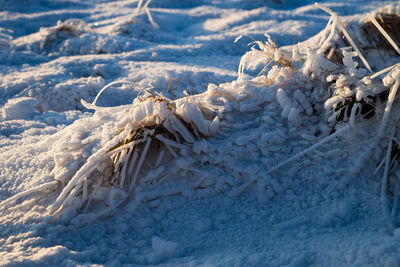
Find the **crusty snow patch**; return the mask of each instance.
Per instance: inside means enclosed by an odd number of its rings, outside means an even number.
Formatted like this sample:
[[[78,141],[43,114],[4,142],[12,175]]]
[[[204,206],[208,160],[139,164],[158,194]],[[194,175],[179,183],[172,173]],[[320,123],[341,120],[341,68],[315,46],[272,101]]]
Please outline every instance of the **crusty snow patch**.
[[[35,108],[38,102],[37,99],[30,97],[21,97],[17,98],[9,99],[5,105],[1,108],[1,120],[11,120],[24,119],[28,119],[34,115],[35,113]]]

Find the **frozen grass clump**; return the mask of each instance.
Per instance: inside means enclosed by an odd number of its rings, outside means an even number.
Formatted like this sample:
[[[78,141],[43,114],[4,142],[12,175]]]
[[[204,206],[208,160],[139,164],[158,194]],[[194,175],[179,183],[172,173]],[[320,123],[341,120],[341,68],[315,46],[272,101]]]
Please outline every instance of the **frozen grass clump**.
[[[386,154],[379,167],[385,166],[381,188],[382,210],[390,228],[398,226],[400,222],[398,215],[398,205],[400,193],[400,185],[398,179],[398,142],[399,134],[398,127],[400,120],[399,113],[400,109],[396,95],[400,82],[400,69],[398,61],[393,65],[375,73],[372,69],[382,67],[382,62],[371,66],[367,59],[375,63],[374,53],[385,50],[390,50],[399,54],[397,25],[400,25],[400,17],[396,8],[390,7],[368,15],[357,27],[351,25],[351,32],[359,32],[353,39],[337,14],[323,5],[315,5],[332,16],[323,32],[310,40],[292,47],[292,51],[281,49],[267,36],[268,42],[254,41],[250,51],[243,56],[239,68],[239,78],[245,79],[243,73],[245,69],[256,69],[260,64],[265,65],[258,76],[247,81],[248,83],[264,89],[252,89],[251,93],[260,95],[267,101],[273,101],[274,94],[281,110],[281,116],[288,119],[289,124],[298,128],[301,122],[321,110],[325,109],[325,117],[331,130],[329,134],[324,133],[318,142],[270,168],[268,173],[274,172],[284,166],[292,163],[311,153],[324,144],[340,136],[349,140],[361,135],[370,139],[369,143],[360,150],[360,154],[354,161],[354,167],[348,172],[355,177],[366,164],[371,164],[371,156],[382,157],[380,151],[387,150]],[[363,123],[369,121],[374,125],[374,131],[364,129]],[[318,105],[323,104],[323,109]],[[390,190],[392,195],[388,196]]]
[[[277,194],[287,185],[278,186],[273,175],[284,166],[293,169],[299,166],[293,163],[300,162],[327,142],[335,142],[339,137],[359,148],[355,156],[348,159],[352,163],[347,176],[356,177],[363,168],[381,159],[381,163],[376,172],[383,170],[381,190],[382,208],[391,228],[398,224],[398,197],[400,193],[398,178],[399,134],[398,130],[400,106],[396,96],[400,81],[400,68],[398,63],[374,73],[375,66],[369,63],[358,43],[359,39],[351,36],[336,13],[328,8],[316,5],[331,15],[327,27],[314,38],[291,47],[279,47],[268,34],[266,42],[253,40],[251,50],[244,55],[240,63],[238,79],[230,83],[210,84],[205,93],[173,100],[162,95],[148,92],[134,100],[133,104],[109,108],[96,106],[99,95],[117,81],[104,87],[92,103],[81,102],[86,108],[95,110],[93,117],[76,123],[53,148],[55,153],[54,181],[19,194],[0,204],[2,208],[33,193],[56,191],[48,210],[52,218],[70,220],[77,214],[74,223],[84,223],[112,213],[123,203],[129,202],[130,207],[135,207],[143,201],[152,201],[162,197],[179,194],[189,198],[197,194],[205,197],[214,193],[230,191],[230,195],[237,196],[256,184],[260,195],[274,195],[266,185],[271,184]],[[217,136],[227,142],[216,148],[209,148],[205,140],[214,136],[220,128],[226,128],[225,135]],[[263,65],[257,77],[250,77],[244,73],[248,69],[256,69]],[[395,42],[386,31],[378,30],[390,44]],[[360,143],[360,137],[367,141],[365,145]],[[341,186],[347,185],[351,180],[345,180]],[[344,157],[351,153],[346,150]]]
[[[148,6],[152,0],[139,1],[136,10],[122,19],[119,17],[114,18],[104,26],[97,26],[91,27],[84,21],[80,19],[68,19],[64,21],[58,21],[56,26],[48,27],[41,27],[38,32],[12,40],[13,49],[17,51],[31,51],[37,53],[45,54],[49,57],[94,54],[101,54],[120,53],[134,50],[147,44],[146,42],[133,37],[139,35],[146,35],[150,38],[160,40],[161,31],[155,32],[159,27],[153,19]],[[141,17],[139,20],[138,16],[144,16],[145,23],[140,23]],[[1,53],[2,40],[0,32],[0,57]]]
[[[383,98],[387,89],[383,86],[382,82],[371,79],[366,75],[366,69],[361,68],[357,68],[358,64],[353,58],[357,56],[356,52],[349,50],[349,48],[342,49],[343,55],[343,63],[344,73],[333,74],[329,75],[326,79],[329,84],[330,97],[325,102],[325,109],[327,110],[328,122],[331,123],[333,128],[340,121],[349,122],[354,125],[355,117],[358,116],[366,119],[371,117],[375,114],[376,104],[378,102]]]
[[[326,77],[340,72],[341,66],[324,57],[315,50],[305,46],[300,45],[282,48],[277,45],[267,33],[267,42],[255,41],[250,44],[252,49],[242,57],[239,67],[239,79],[248,84],[247,89],[250,94],[257,96],[266,102],[276,101],[281,109],[281,116],[287,120],[292,130],[301,126],[304,121],[309,121],[310,117],[320,116],[319,111],[328,96],[328,91],[324,88],[327,86]],[[257,69],[261,64],[263,67],[257,76],[249,79],[244,75],[244,71],[248,69],[253,70]]]
[[[337,29],[343,32],[346,40],[352,46],[341,48],[342,54],[341,61],[334,62],[329,59],[329,54],[324,53],[324,49],[320,49],[321,57],[325,54],[326,58],[339,67],[335,70],[331,69],[325,77],[326,81],[329,85],[329,89],[324,105],[327,112],[328,121],[331,125],[333,134],[327,136],[310,147],[271,168],[270,172],[274,171],[301,158],[315,149],[338,136],[348,139],[355,138],[361,133],[370,140],[360,151],[359,155],[354,162],[354,168],[348,171],[353,176],[357,175],[364,166],[372,163],[371,157],[374,153],[379,155],[383,148],[387,152],[376,171],[384,166],[381,188],[381,199],[383,214],[390,229],[393,229],[399,225],[398,205],[400,193],[397,167],[398,163],[398,141],[399,135],[398,126],[400,119],[398,115],[400,110],[397,93],[400,82],[400,69],[398,63],[372,74],[372,69],[357,46],[341,23],[336,13],[322,6],[315,4],[320,8],[332,15],[330,22],[332,26],[325,29],[328,33],[325,34],[328,45],[324,45],[326,41],[320,41],[321,48],[332,47],[329,42],[334,41],[333,34]],[[398,46],[389,33],[376,22],[375,18],[370,15],[369,19],[373,21],[372,23],[392,47],[394,51],[398,52]],[[369,129],[366,131],[361,123],[371,119],[375,118],[369,125],[375,125],[374,130]],[[396,25],[399,21],[393,21],[399,16],[391,14],[390,25]],[[359,62],[354,59],[359,58],[365,68],[359,66]],[[303,72],[305,75],[304,69],[307,63],[303,64]],[[380,17],[375,12],[374,17]],[[324,73],[326,68],[321,68]],[[392,194],[388,195],[390,190]]]
[[[151,25],[148,27],[158,28],[158,26],[154,21],[148,7],[150,0],[143,4],[143,1],[139,1],[137,9],[130,18],[122,20],[118,19],[116,24],[109,25],[102,27],[92,28],[82,20],[78,19],[70,19],[63,21],[58,21],[56,26],[50,27],[44,27],[40,28],[39,32],[18,38],[12,42],[16,50],[30,50],[34,52],[48,54],[49,56],[66,55],[102,54],[113,53],[119,53],[133,50],[144,43],[125,36],[114,36],[120,33],[124,33],[131,30],[134,32],[143,33],[143,31],[150,31],[152,36],[155,33],[145,25],[138,25],[136,17],[144,13],[147,17]]]
[[[74,38],[78,38],[84,34],[93,31],[83,20],[77,19],[70,19],[63,21],[58,21],[56,26],[50,27],[42,27],[38,32],[25,36],[15,39],[12,43],[16,51],[29,50],[38,53],[46,53],[44,54],[58,53],[60,48],[65,41]]]
[[[197,140],[202,139],[215,135],[219,128],[219,119],[214,105],[210,106],[204,101],[205,97],[193,97],[188,95],[183,98],[175,100],[168,99],[159,93],[155,94],[146,91],[145,96],[137,97],[131,105],[107,108],[96,106],[97,99],[107,86],[99,94],[91,104],[82,100],[82,104],[87,108],[96,110],[93,117],[79,121],[65,130],[68,136],[53,144],[55,167],[52,173],[56,180],[16,195],[0,204],[0,208],[15,203],[32,194],[48,194],[61,188],[61,192],[48,210],[53,219],[60,218],[69,221],[78,212],[82,214],[80,219],[85,218],[82,222],[110,214],[115,211],[117,207],[129,198],[139,204],[146,195],[146,187],[153,187],[170,179],[176,179],[188,172],[197,171],[192,166],[194,162],[190,155],[193,143]]]
[[[78,19],[70,19],[63,22],[58,21],[56,26],[48,28],[40,28],[40,34],[44,37],[39,47],[40,51],[48,51],[59,43],[69,38],[74,37],[80,36],[84,33],[91,31],[90,27],[83,21]]]
[[[154,191],[148,193],[146,185],[154,186],[162,183],[169,177],[193,171],[194,161],[191,152],[199,149],[191,147],[197,140],[212,136],[218,128],[219,120],[217,115],[231,112],[239,106],[240,112],[252,112],[254,105],[267,105],[272,102],[277,103],[280,110],[280,115],[288,124],[291,129],[301,128],[302,122],[314,117],[322,119],[328,116],[327,123],[331,128],[331,132],[320,133],[321,139],[310,147],[273,166],[269,166],[267,173],[271,173],[313,151],[320,146],[356,129],[361,121],[382,116],[379,126],[371,144],[357,160],[355,168],[361,168],[362,164],[367,164],[367,157],[386,137],[386,133],[393,125],[389,119],[399,81],[396,66],[381,73],[371,74],[371,67],[347,32],[346,37],[353,47],[340,49],[343,55],[340,63],[327,58],[321,51],[299,45],[288,52],[276,45],[269,36],[267,42],[254,41],[255,46],[241,60],[238,81],[220,87],[242,89],[234,94],[222,94],[211,87],[203,96],[189,96],[176,100],[170,100],[161,95],[148,93],[145,97],[137,98],[132,105],[119,108],[116,126],[119,130],[95,152],[85,160],[84,164],[68,179],[61,179],[62,191],[48,210],[55,218],[73,211],[82,213],[95,218],[109,214],[130,197],[137,203],[147,198],[154,199]],[[245,68],[254,68],[261,63],[265,65],[257,77],[247,80],[243,74]],[[222,96],[223,108],[216,108],[204,99],[215,94]],[[96,99],[93,104],[83,103],[86,107],[96,110],[95,117],[109,113],[106,108],[100,108],[95,105]],[[326,29],[328,33],[319,41],[323,43],[333,40],[329,32],[336,32],[332,25]],[[255,181],[249,180],[234,190],[240,193]],[[333,16],[332,20],[339,24],[340,20],[334,12],[327,10]],[[386,73],[383,83],[375,78]],[[244,145],[246,138],[237,140],[237,145]],[[145,165],[147,161],[154,162],[154,166]],[[356,58],[360,59],[364,67],[360,67]],[[347,31],[343,27],[337,26],[343,33]],[[184,192],[177,189],[174,194]],[[383,200],[386,196],[386,190],[382,195]],[[166,162],[177,162],[170,165]]]
[[[239,76],[243,74],[246,69],[253,69],[257,68],[260,64],[264,64],[264,67],[258,75],[264,74],[267,69],[270,65],[288,69],[293,70],[295,65],[294,66],[293,58],[288,57],[280,47],[272,40],[270,35],[266,34],[265,33],[265,37],[267,37],[267,41],[265,42],[255,40],[248,45],[252,45],[251,50],[244,55],[241,59],[238,72]],[[236,42],[243,37],[239,36],[235,41]],[[275,81],[269,81],[266,83],[272,83]]]
[[[204,106],[200,106],[189,96],[174,101],[166,98],[160,94],[148,94],[143,97],[135,99],[134,103],[118,114],[116,127],[120,129],[117,135],[107,142],[96,152],[87,159],[85,164],[68,180],[59,181],[65,185],[63,189],[55,202],[49,209],[50,213],[57,216],[63,213],[66,208],[85,209],[90,209],[91,203],[105,198],[108,208],[102,209],[98,215],[110,213],[130,196],[139,198],[144,195],[136,190],[140,184],[156,183],[170,175],[177,172],[179,168],[185,168],[184,164],[173,164],[182,155],[186,155],[195,140],[213,135],[218,127],[218,119],[212,119],[213,112]],[[88,108],[98,108],[84,102]],[[106,112],[100,108],[98,112]],[[190,160],[186,164],[190,164]]]
[[[17,50],[28,49],[36,52],[48,54],[52,56],[57,55],[74,55],[95,54],[118,53],[125,51],[134,50],[134,42],[128,38],[112,36],[98,32],[90,28],[84,21],[77,19],[70,19],[63,22],[58,21],[56,26],[45,28],[41,28],[39,32],[16,39],[14,43]]]

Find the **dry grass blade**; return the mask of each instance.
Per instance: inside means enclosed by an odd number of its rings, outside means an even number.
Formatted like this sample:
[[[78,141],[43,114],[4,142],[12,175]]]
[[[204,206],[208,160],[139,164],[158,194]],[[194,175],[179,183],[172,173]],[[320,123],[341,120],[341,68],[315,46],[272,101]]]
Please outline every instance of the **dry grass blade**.
[[[148,7],[152,0],[147,0],[147,2],[143,5],[144,0],[139,0],[135,13],[135,16],[137,16],[144,10],[147,15],[148,18],[150,23],[151,23],[153,27],[157,29],[159,28],[158,24],[154,21],[150,11]]]
[[[391,8],[385,8],[369,14],[362,23],[361,28],[361,32],[366,38],[369,42],[369,46],[366,47],[367,50],[370,49],[381,51],[395,55],[400,54],[400,50],[397,44],[399,44],[400,40],[400,34],[398,30],[400,26],[400,17],[399,13]]]
[[[353,40],[344,27],[340,20],[337,16],[337,14],[328,8],[324,6],[317,3],[315,3],[315,6],[321,9],[331,15],[337,17],[337,24],[342,32],[353,48],[357,53],[361,60],[368,70],[372,73],[372,70],[369,64],[365,58],[362,54]]]
[[[382,27],[373,16],[370,15],[369,17],[371,21],[381,33],[388,41],[397,52],[399,55],[400,53],[400,49],[394,41],[390,36]]]

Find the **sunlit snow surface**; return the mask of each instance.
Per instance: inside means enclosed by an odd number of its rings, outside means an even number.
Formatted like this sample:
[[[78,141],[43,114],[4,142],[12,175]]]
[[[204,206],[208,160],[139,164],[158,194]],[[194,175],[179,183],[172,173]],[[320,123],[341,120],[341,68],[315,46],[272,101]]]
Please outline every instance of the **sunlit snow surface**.
[[[398,266],[400,262],[400,230],[388,231],[382,216],[379,194],[379,178],[372,174],[376,166],[365,166],[355,178],[347,173],[363,144],[354,143],[346,139],[328,143],[314,153],[271,174],[265,170],[315,142],[314,133],[327,131],[322,123],[312,118],[304,123],[297,134],[282,115],[279,100],[265,106],[251,98],[233,106],[224,119],[218,134],[194,146],[194,153],[204,162],[198,169],[212,175],[203,185],[205,190],[187,190],[197,177],[170,181],[153,189],[154,199],[138,204],[129,200],[117,208],[113,214],[82,225],[52,221],[47,209],[56,199],[57,193],[30,198],[20,205],[11,205],[0,213],[0,265],[12,266],[53,265],[69,266],[94,264],[116,266],[124,265],[213,266]],[[242,87],[235,82],[241,56],[249,50],[246,37],[234,43],[238,35],[249,35],[258,40],[264,40],[266,31],[279,46],[292,45],[310,38],[324,29],[330,16],[314,6],[312,1],[277,0],[244,1],[240,0],[153,0],[148,6],[157,29],[144,11],[136,14],[138,1],[30,1],[0,1],[0,202],[30,188],[55,180],[53,170],[59,160],[72,162],[74,156],[78,166],[69,166],[72,173],[93,153],[110,137],[113,121],[95,124],[90,118],[93,114],[81,105],[81,98],[91,103],[102,86],[117,80],[130,80],[129,84],[113,86],[102,94],[97,104],[101,106],[117,106],[131,103],[146,88],[152,88],[172,98],[171,91],[167,89],[174,78],[178,80],[174,98],[185,96],[184,89],[192,96],[219,87],[227,91]],[[397,1],[354,1],[323,1],[344,19],[356,19],[363,14]],[[89,138],[99,141],[92,146],[82,144],[65,159],[54,157],[59,148]],[[241,91],[231,93],[239,99]],[[256,96],[261,89],[253,88]],[[260,93],[265,99],[270,96]]]

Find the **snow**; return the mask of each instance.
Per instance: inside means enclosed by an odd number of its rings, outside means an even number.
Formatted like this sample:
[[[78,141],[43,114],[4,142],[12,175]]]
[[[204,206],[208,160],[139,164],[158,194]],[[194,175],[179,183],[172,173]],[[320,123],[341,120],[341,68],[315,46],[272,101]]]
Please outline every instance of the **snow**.
[[[0,265],[76,266],[83,265],[118,266],[122,265],[201,266],[394,266],[400,265],[398,199],[398,175],[389,167],[390,147],[397,149],[398,136],[390,131],[399,110],[396,94],[400,72],[398,65],[370,77],[356,51],[341,39],[341,21],[375,73],[399,61],[395,49],[391,52],[382,46],[372,50],[370,43],[385,39],[371,34],[369,42],[358,26],[368,12],[370,17],[379,8],[393,14],[400,14],[397,1],[322,1],[322,5],[334,11],[332,18],[309,1],[175,0],[35,1],[0,1]],[[372,118],[361,118],[363,102],[376,104]],[[334,41],[344,60],[337,62],[329,50]]]
[[[37,99],[30,97],[18,97],[20,98],[9,99],[2,109],[2,117],[1,115],[2,120],[9,120],[28,119],[34,115],[35,113],[35,107],[37,104]]]

